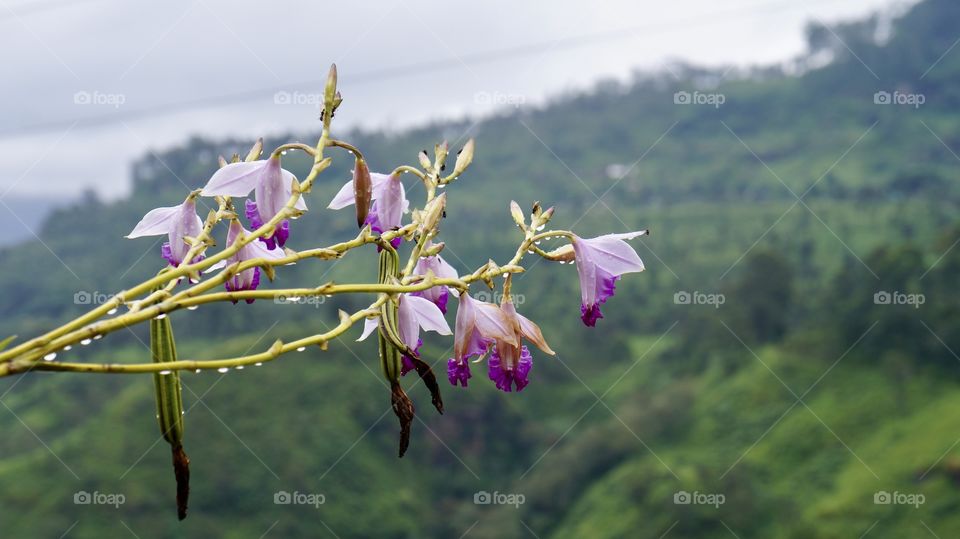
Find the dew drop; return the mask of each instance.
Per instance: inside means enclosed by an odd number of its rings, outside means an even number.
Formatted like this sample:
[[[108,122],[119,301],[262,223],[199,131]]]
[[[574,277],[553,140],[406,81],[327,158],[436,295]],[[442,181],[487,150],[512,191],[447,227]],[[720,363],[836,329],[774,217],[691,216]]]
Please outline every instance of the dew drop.
[[[50,353],[46,355],[42,358],[46,361],[51,361],[55,359],[56,357],[56,353]]]
[[[172,371],[168,370],[164,370],[159,372],[160,375],[167,375],[171,374]]]
[[[166,318],[167,315],[164,313],[155,317],[156,320],[161,320],[165,318]]]
[[[297,347],[297,352],[302,352],[307,348],[303,347],[299,347],[298,349]]]
[[[259,367],[263,365],[263,363],[262,362],[258,362],[254,364],[256,365],[254,366]]]
[[[70,345],[68,345],[63,348],[64,351],[68,351],[72,349],[72,346]]]
[[[243,370],[244,368],[244,366],[242,365],[236,367],[236,370]]]
[[[102,334],[98,334],[93,337],[93,340],[98,340],[102,339],[103,335]]]
[[[200,369],[196,369],[195,372],[196,373],[198,374],[201,373],[202,370]]]
[[[217,369],[219,373],[226,373],[230,370],[229,369],[225,367],[222,367]]]
[[[107,313],[107,315],[112,315],[116,314],[117,310],[117,308],[111,308]]]
[[[80,341],[80,344],[83,346],[89,345],[91,343],[91,339],[87,338]]]
[[[192,305],[188,307],[187,306],[187,310],[193,311],[198,309],[200,307],[197,305]]]

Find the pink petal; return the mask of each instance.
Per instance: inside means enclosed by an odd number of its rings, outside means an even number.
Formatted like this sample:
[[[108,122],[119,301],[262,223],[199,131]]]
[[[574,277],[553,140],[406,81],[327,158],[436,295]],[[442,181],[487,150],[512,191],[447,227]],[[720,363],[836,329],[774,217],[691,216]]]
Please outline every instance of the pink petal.
[[[501,340],[509,343],[514,346],[519,346],[516,334],[506,314],[497,305],[476,300],[475,304],[476,310],[475,326],[482,336],[489,339]]]
[[[581,251],[586,250],[588,255],[592,262],[613,276],[617,276],[627,273],[644,271],[644,265],[634,249],[623,240],[643,235],[646,231],[626,234],[610,234],[591,239],[582,239],[574,243],[575,250],[579,247]]]

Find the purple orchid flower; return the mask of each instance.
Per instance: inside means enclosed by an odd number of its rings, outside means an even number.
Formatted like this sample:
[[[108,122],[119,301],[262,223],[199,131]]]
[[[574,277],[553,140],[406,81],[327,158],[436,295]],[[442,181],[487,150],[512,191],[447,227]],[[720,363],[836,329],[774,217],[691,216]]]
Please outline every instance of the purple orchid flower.
[[[424,257],[419,259],[415,268],[414,273],[420,275],[425,275],[430,271],[438,278],[449,278],[454,279],[458,278],[457,271],[439,255]],[[426,290],[411,293],[413,294],[422,297],[434,303],[444,315],[447,311],[447,304],[449,293],[448,287],[443,286],[435,286]]]
[[[196,215],[195,195],[191,194],[182,204],[177,206],[156,208],[148,212],[126,237],[130,239],[147,236],[168,234],[169,241],[162,245],[161,254],[172,266],[177,267],[183,262],[189,250],[189,246],[186,242],[186,237],[198,237],[202,230],[202,220]],[[191,262],[202,260],[202,255],[194,258]]]
[[[537,324],[519,314],[509,297],[505,297],[501,305],[501,309],[511,323],[517,344],[511,343],[497,339],[488,361],[488,376],[496,385],[498,389],[510,393],[514,384],[518,392],[528,385],[528,375],[532,367],[532,356],[526,346],[521,344],[524,337],[548,354],[555,355],[554,351],[547,345]]]
[[[472,376],[469,367],[469,360],[476,356],[482,357],[495,342],[499,340],[514,346],[519,345],[512,322],[499,306],[471,298],[467,292],[462,292],[459,297],[459,303],[455,327],[454,357],[448,360],[448,378],[451,384],[467,387],[467,380]]]
[[[434,331],[441,335],[448,335],[452,334],[451,330],[439,308],[429,300],[408,294],[400,294],[397,317],[399,335],[403,342],[417,353],[422,343],[420,336],[420,329],[427,331]],[[369,319],[365,320],[363,333],[358,341],[364,340],[378,328],[378,318]],[[413,362],[404,354],[401,375],[405,375],[409,371],[415,369]]]
[[[251,191],[255,191],[255,201],[246,200],[245,213],[253,228],[257,229],[277,215],[285,206],[292,195],[292,187],[295,176],[290,172],[281,168],[280,156],[272,156],[268,159],[246,162],[231,163],[219,169],[210,179],[201,192],[203,196],[224,196],[243,197],[248,196]],[[266,244],[268,249],[284,246],[289,236],[289,220],[282,220],[269,236],[259,238]],[[305,211],[307,208],[302,196],[294,204],[296,209]]]
[[[260,242],[254,241],[244,246],[230,257],[215,264],[209,268],[208,272],[223,268],[232,264],[258,258],[270,260],[282,258],[286,255],[283,250],[278,248],[269,249]],[[254,290],[258,287],[260,279],[260,267],[253,267],[241,271],[235,275],[231,276],[225,283],[225,287],[229,292],[248,290]],[[227,244],[232,246],[242,238],[251,234],[236,220],[232,220],[227,235]],[[245,299],[248,304],[253,303],[254,299]],[[237,304],[236,299],[232,303]]]
[[[590,239],[584,239],[574,235],[572,242],[580,283],[582,299],[581,318],[585,325],[592,327],[596,325],[597,320],[603,317],[599,307],[615,293],[615,282],[623,273],[640,272],[645,269],[642,261],[632,247],[624,241],[645,235],[648,230],[634,232],[618,234],[609,234]]]
[[[406,197],[400,173],[390,175],[370,172],[372,188],[371,205],[370,210],[364,223],[371,225],[371,230],[379,234],[401,227],[403,214],[408,211],[409,202]],[[346,183],[329,203],[328,208],[336,210],[355,204],[353,179]],[[395,249],[402,242],[402,238],[398,237],[391,240],[391,244]]]

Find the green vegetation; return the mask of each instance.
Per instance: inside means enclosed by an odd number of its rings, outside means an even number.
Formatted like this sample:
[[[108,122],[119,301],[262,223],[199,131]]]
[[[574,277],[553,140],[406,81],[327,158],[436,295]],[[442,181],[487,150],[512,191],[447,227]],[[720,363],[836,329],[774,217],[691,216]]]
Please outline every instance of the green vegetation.
[[[150,377],[30,375],[0,381],[0,472],[0,522],[5,536],[119,536],[178,537],[324,536],[365,537],[572,537],[855,537],[954,536],[960,532],[960,357],[960,312],[955,280],[960,268],[960,183],[956,182],[960,141],[960,52],[951,52],[960,5],[946,0],[926,0],[895,21],[889,41],[875,43],[875,20],[835,28],[852,53],[820,28],[810,28],[811,50],[833,50],[834,62],[796,77],[767,72],[702,88],[714,74],[688,69],[683,79],[639,77],[631,86],[607,84],[536,110],[524,109],[480,122],[433,125],[395,137],[361,132],[341,136],[363,148],[375,171],[408,161],[439,138],[477,137],[477,158],[449,208],[447,259],[462,270],[481,264],[474,253],[510,254],[516,239],[506,210],[509,198],[558,206],[553,225],[583,232],[652,228],[639,250],[649,270],[622,280],[595,331],[581,326],[575,269],[541,262],[514,285],[525,298],[520,310],[540,323],[558,358],[536,354],[530,385],[522,394],[500,394],[477,368],[469,390],[445,386],[446,415],[435,415],[422,385],[411,390],[419,412],[407,457],[395,459],[396,427],[378,374],[375,345],[343,339],[326,351],[311,350],[263,367],[260,373],[184,374],[185,442],[193,470],[190,518],[177,523],[168,449],[157,436]],[[0,334],[29,335],[85,309],[70,300],[78,291],[106,293],[156,272],[160,246],[120,239],[147,209],[176,202],[210,176],[218,155],[242,151],[251,142],[191,140],[185,146],[136,163],[132,198],[111,204],[88,199],[49,217],[37,241],[0,250]],[[335,320],[343,298],[319,306],[221,305],[172,316],[182,358],[229,356]],[[313,191],[310,214],[295,223],[296,237],[348,238],[352,220],[321,209],[348,176],[352,160],[342,160]],[[299,264],[278,273],[306,283],[376,278],[373,249],[352,262]],[[146,335],[130,331],[69,353],[77,359],[146,361]],[[697,90],[725,94],[723,106],[674,105],[673,93]],[[277,491],[325,494],[321,507],[273,504]],[[922,107],[874,104],[875,91],[924,94]],[[73,504],[79,491],[125,494],[121,507]],[[523,494],[520,507],[473,504],[477,491]],[[724,495],[723,505],[674,504],[679,491]],[[877,304],[875,293],[923,294],[922,306]],[[921,506],[873,503],[878,492],[924,495]],[[676,293],[723,294],[722,305],[674,303]],[[452,341],[430,338],[423,357],[445,362]],[[253,318],[278,321],[267,335],[250,332]],[[612,163],[630,169],[623,180],[605,174]],[[302,176],[306,162],[284,161]]]

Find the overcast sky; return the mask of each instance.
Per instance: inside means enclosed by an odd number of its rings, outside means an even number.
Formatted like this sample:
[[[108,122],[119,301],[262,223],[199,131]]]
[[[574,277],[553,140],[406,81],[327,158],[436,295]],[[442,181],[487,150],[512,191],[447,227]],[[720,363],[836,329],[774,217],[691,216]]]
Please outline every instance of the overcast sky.
[[[683,2],[622,0],[586,3],[578,0],[451,2],[393,0],[342,2],[297,1],[240,3],[223,0],[169,0],[162,2],[110,0],[0,0],[0,45],[4,51],[0,106],[0,196],[55,191],[72,195],[89,186],[111,199],[129,191],[128,163],[150,149],[159,150],[182,143],[190,135],[250,137],[293,130],[300,132],[317,128],[316,93],[330,63],[337,62],[345,103],[337,117],[338,125],[397,129],[440,117],[478,115],[512,103],[534,103],[569,89],[583,88],[602,77],[626,78],[635,68],[654,70],[675,59],[708,66],[765,64],[786,60],[804,51],[803,25],[812,20],[829,23],[863,16],[891,5],[891,0],[813,0],[805,2],[774,0],[687,0]]]

